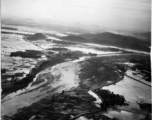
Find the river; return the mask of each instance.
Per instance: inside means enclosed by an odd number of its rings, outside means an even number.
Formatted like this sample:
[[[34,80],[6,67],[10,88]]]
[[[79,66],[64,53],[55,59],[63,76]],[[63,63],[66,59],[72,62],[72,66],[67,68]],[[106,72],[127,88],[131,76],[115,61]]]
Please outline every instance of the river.
[[[46,68],[46,69],[38,74],[37,74],[32,83],[29,84],[26,89],[20,90],[16,92],[10,94],[3,98],[1,108],[2,106],[2,111],[1,115],[4,116],[4,115],[11,116],[16,113],[18,109],[28,106],[29,106],[33,103],[38,101],[43,98],[49,95],[53,95],[53,94],[62,92],[64,90],[68,90],[74,87],[78,87],[80,81],[78,77],[78,73],[81,68],[81,67],[78,63],[78,62],[83,61],[90,58],[91,57],[81,57],[80,59],[67,62],[60,63],[51,67]],[[117,85],[111,85],[103,88],[103,89],[107,89],[117,94],[123,95],[130,103],[129,107],[126,109],[130,109],[134,108],[139,109],[139,106],[134,102],[137,101],[149,101],[150,90],[141,83],[131,80],[130,78],[124,77],[124,79],[116,84]],[[103,102],[102,101],[94,92],[90,90],[88,93],[96,98],[96,100],[95,104],[99,104]],[[44,81],[41,83],[37,85],[32,85],[39,77],[43,77]],[[119,114],[112,110],[107,113],[110,117],[117,117],[118,115]],[[122,111],[120,116],[118,117],[125,115],[127,113]],[[132,115],[132,113],[128,113],[127,115]],[[102,55],[105,56],[110,56],[110,54],[108,55]],[[118,54],[112,54],[115,55],[120,55]],[[120,109],[124,109],[126,108],[122,108]],[[96,106],[100,107],[99,105]],[[100,57],[102,56],[101,54]],[[127,116],[125,117],[128,118]],[[134,119],[129,119],[132,120]]]
[[[76,64],[80,61],[86,60],[85,59],[84,57],[80,58],[80,59],[62,63],[60,63],[51,67],[46,68],[45,70],[37,74],[33,81],[25,88],[27,89],[19,90],[16,92],[14,92],[6,96],[2,99],[2,116],[6,115],[9,116],[10,116],[16,113],[17,111],[17,109],[22,108],[26,106],[28,106],[37,101],[43,98],[49,94],[59,93],[60,92],[64,90],[67,90],[73,87],[77,87],[79,82],[79,79],[77,73],[78,72],[80,68],[78,64]],[[44,75],[44,81],[41,83],[37,85],[32,86],[33,83],[37,80],[39,76],[41,76]],[[54,92],[51,92],[52,91]]]

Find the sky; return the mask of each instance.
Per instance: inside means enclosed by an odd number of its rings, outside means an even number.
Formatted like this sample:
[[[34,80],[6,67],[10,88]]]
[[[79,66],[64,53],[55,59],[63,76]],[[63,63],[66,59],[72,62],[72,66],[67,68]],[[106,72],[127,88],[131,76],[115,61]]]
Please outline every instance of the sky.
[[[65,22],[71,24],[75,23],[90,24],[94,24],[98,25],[102,27],[106,27],[115,28],[119,30],[130,30],[135,31],[139,30],[142,31],[150,31],[151,29],[151,0],[1,0],[1,14],[2,18],[7,17],[23,18],[42,19],[49,19],[54,20],[60,22]]]

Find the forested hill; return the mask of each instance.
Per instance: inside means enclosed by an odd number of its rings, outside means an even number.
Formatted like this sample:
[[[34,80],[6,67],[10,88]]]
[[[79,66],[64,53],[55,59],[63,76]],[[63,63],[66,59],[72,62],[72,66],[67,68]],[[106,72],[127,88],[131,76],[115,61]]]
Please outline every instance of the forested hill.
[[[125,36],[111,33],[107,32],[103,32],[105,33],[93,34],[87,34],[75,35],[71,35],[64,37],[62,37],[62,39],[70,41],[81,42],[93,43],[98,44],[114,46],[125,48],[137,50],[140,50],[150,52],[150,48],[148,47],[152,44],[148,41],[143,41],[139,39],[129,36]]]

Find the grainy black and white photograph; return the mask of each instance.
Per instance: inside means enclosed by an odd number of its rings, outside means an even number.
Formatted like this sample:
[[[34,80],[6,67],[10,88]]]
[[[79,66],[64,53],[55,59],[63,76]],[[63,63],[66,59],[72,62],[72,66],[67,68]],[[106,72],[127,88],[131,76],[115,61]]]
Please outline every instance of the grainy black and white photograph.
[[[151,110],[151,49],[151,0],[1,0],[0,8],[1,10],[1,115],[1,120],[151,120],[152,115]]]

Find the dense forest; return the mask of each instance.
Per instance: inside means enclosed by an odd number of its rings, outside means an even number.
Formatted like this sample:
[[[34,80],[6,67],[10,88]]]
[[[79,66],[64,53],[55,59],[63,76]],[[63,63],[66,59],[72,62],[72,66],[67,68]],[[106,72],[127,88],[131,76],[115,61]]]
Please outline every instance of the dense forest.
[[[141,74],[143,75],[143,79],[144,79],[149,82],[151,82],[151,72],[150,59],[149,60],[145,59],[130,59],[130,62],[135,64],[134,65],[132,68],[132,70],[137,71]]]
[[[21,51],[11,52],[10,56],[12,57],[16,57],[29,58],[41,58],[42,53],[40,51],[32,50],[27,50],[25,51]]]
[[[124,105],[128,105],[126,102],[125,98],[123,98],[125,97],[117,94],[115,94],[112,92],[111,91],[102,89],[103,90],[100,89],[95,90],[95,92],[104,100],[102,104],[101,105],[102,110],[104,111],[105,109],[105,111],[109,109],[107,108],[114,107],[117,105],[121,105],[120,106]]]

